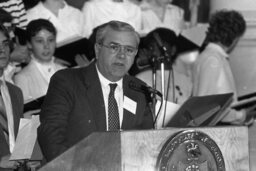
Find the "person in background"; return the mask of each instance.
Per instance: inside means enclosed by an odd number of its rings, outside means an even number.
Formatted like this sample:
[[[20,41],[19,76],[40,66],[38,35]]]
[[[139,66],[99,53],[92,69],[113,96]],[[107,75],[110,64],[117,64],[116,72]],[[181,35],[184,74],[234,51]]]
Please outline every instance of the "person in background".
[[[30,57],[29,52],[25,43],[18,38],[19,37],[15,35],[15,30],[20,28],[16,27],[15,26],[13,18],[10,13],[9,13],[3,9],[0,8],[0,22],[7,30],[9,34],[10,38],[12,42],[11,50],[10,55],[10,61],[8,65],[5,69],[6,78],[5,79],[12,83],[13,83],[13,75],[21,69],[21,65],[26,64],[30,61]]]
[[[148,33],[143,42],[144,47],[140,50],[139,57],[137,63],[144,63],[149,65],[149,68],[143,71],[136,74],[136,77],[147,83],[150,86],[154,85],[152,80],[153,76],[154,68],[156,75],[156,86],[155,88],[159,91],[161,91],[161,71],[160,62],[163,61],[165,65],[164,77],[165,83],[164,87],[166,93],[164,99],[171,102],[179,104],[183,104],[191,95],[192,91],[192,82],[190,77],[185,74],[184,67],[182,67],[182,62],[178,57],[178,52],[177,54],[178,46],[178,41],[177,43],[178,38],[175,33],[171,30],[166,28],[158,28]],[[157,34],[164,47],[166,48],[166,57],[154,36]]]
[[[157,28],[158,27],[162,27],[167,28],[173,30],[176,34],[177,35],[183,30],[185,25],[184,22],[184,10],[177,6],[171,4],[172,0],[143,0],[141,4],[140,5],[142,13],[142,29],[141,33],[144,35]]]
[[[206,39],[204,45],[204,50],[200,54],[197,59],[194,65],[193,74],[193,96],[201,96],[219,94],[230,93],[234,93],[234,101],[233,103],[237,102],[237,93],[233,76],[230,66],[229,61],[229,54],[233,49],[236,45],[241,37],[244,33],[246,29],[246,25],[245,21],[243,17],[239,12],[232,10],[223,10],[213,13],[209,21],[209,26],[208,30],[206,34]],[[241,124],[245,121],[247,112],[248,113],[252,111],[242,110],[239,111],[229,108],[226,115],[222,120],[222,122],[226,122],[234,124]]]
[[[27,32],[27,38],[28,42],[27,43],[28,47],[31,52],[31,59],[30,63],[14,76],[14,83],[21,88],[24,96],[24,101],[27,102],[35,99],[45,95],[48,88],[48,86],[51,76],[57,71],[61,69],[66,68],[55,61],[55,57],[53,56],[56,46],[56,37],[57,33],[55,28],[51,22],[47,20],[43,19],[38,19],[32,21],[28,24],[26,32]]]
[[[14,85],[10,83],[5,81],[4,68],[8,65],[10,54],[10,49],[11,41],[8,32],[4,26],[0,24],[0,81],[0,89],[1,93],[0,98],[0,152],[0,170],[8,171],[9,169],[10,171],[20,167],[23,161],[10,161],[9,159],[12,152],[15,144],[15,140],[18,132],[20,118],[22,118],[23,114],[23,98],[22,93],[20,89]]]
[[[1,0],[0,3],[0,8],[1,8],[8,12],[12,17],[13,18],[12,23],[13,23],[14,27],[18,27],[24,29],[27,23],[27,19],[26,12],[23,1],[21,0]]]
[[[41,124],[38,129],[38,139],[43,153],[47,161],[52,160],[72,146],[92,133],[98,131],[116,131],[120,129],[124,130],[139,129],[149,129],[153,128],[153,118],[144,93],[130,87],[130,83],[139,87],[145,83],[127,74],[128,71],[133,63],[139,43],[139,36],[132,26],[126,23],[118,21],[111,21],[101,26],[97,31],[95,48],[96,61],[92,62],[89,66],[80,68],[60,70],[51,79],[48,91],[44,101],[40,115]]]
[[[53,23],[53,24],[57,30],[57,45],[62,44],[65,42],[72,42],[73,39],[78,39],[82,37],[84,37],[83,34],[83,28],[84,24],[83,23],[84,21],[82,12],[80,10],[73,7],[69,5],[64,1],[66,0],[41,0],[37,5],[28,10],[27,9],[27,14],[28,22],[39,18],[46,19]]]
[[[82,11],[84,15],[84,25],[83,27],[84,31],[84,35],[88,38],[89,38],[93,31],[93,29],[100,25],[101,25],[112,20],[116,20],[128,23],[134,27],[136,31],[140,31],[141,27],[141,11],[139,7],[128,0],[90,0],[85,2]]]
[[[72,6],[81,10],[83,6],[83,4],[87,1],[89,0],[66,0],[67,3]]]

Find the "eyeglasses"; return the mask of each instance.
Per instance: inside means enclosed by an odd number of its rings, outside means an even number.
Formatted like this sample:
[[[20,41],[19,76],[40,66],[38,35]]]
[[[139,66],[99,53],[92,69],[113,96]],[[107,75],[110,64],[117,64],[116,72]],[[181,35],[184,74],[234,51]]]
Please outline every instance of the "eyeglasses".
[[[122,50],[120,49],[123,49],[125,54],[128,56],[134,56],[137,52],[137,48],[130,46],[126,46],[118,44],[112,43],[108,44],[110,45],[98,44],[109,49],[112,54],[116,54]]]
[[[1,44],[0,42],[0,47],[1,49],[5,49],[9,48],[10,43],[8,42],[10,41],[7,40],[3,41]]]

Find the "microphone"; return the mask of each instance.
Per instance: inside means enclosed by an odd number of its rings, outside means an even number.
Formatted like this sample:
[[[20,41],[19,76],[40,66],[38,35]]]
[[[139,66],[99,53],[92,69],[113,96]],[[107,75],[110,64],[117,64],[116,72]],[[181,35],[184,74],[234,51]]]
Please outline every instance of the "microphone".
[[[156,94],[161,97],[162,97],[162,93],[161,93],[157,90],[145,84],[138,84],[133,81],[130,81],[129,86],[130,88],[135,90],[140,91],[152,93]]]
[[[164,45],[161,38],[160,38],[159,34],[155,32],[154,34],[153,32],[153,36],[155,39],[157,44],[160,48],[166,57],[168,57],[169,56],[167,52],[167,49]]]

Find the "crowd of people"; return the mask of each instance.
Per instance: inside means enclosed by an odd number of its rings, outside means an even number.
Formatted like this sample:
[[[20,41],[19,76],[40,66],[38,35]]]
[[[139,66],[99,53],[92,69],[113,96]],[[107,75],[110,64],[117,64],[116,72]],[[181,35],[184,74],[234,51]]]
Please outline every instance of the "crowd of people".
[[[30,167],[32,161],[18,160],[9,160],[14,147],[18,131],[20,118],[29,117],[34,114],[39,115],[41,124],[38,128],[38,141],[44,157],[43,161],[49,162],[87,136],[93,132],[100,131],[112,131],[138,129],[154,129],[155,114],[152,109],[150,92],[141,91],[140,87],[147,87],[155,84],[154,88],[161,92],[161,74],[160,67],[163,62],[165,67],[164,75],[165,83],[164,88],[167,93],[165,100],[181,105],[192,96],[202,96],[229,93],[233,93],[233,103],[237,102],[237,94],[233,76],[229,62],[229,54],[234,48],[246,30],[246,24],[242,15],[234,10],[221,10],[211,15],[203,44],[197,48],[199,54],[189,75],[180,55],[184,53],[184,44],[179,42],[179,37],[186,26],[183,9],[172,4],[172,0],[143,0],[139,1],[121,0],[93,0],[85,1],[80,9],[71,6],[64,0],[40,0],[37,4],[26,11],[22,0],[5,0],[0,2],[0,135],[0,170],[16,170],[23,166]],[[231,124],[241,125],[248,124],[248,115],[253,119],[255,107],[239,110],[227,109],[221,122]],[[85,54],[73,52],[75,56],[69,57],[78,61],[76,67],[69,67],[69,62],[55,56],[56,48],[78,41],[77,45],[83,49],[91,50]],[[39,111],[25,115],[23,109],[25,104],[43,96],[45,96]],[[157,78],[154,83],[152,77],[154,71]],[[35,167],[43,166],[44,162],[40,161]],[[136,68],[136,72],[132,69]]]

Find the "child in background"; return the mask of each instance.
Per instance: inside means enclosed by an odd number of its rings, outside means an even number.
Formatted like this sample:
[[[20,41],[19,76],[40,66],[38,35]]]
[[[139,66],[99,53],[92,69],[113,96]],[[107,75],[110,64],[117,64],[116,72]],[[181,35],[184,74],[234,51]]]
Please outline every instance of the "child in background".
[[[66,68],[65,67],[55,62],[54,61],[55,57],[53,55],[55,51],[56,45],[56,30],[52,23],[47,20],[43,19],[38,19],[32,21],[28,24],[26,32],[27,32],[28,47],[31,52],[31,59],[30,63],[19,72],[14,78],[14,83],[22,89],[23,94],[25,103],[32,100],[45,95],[48,88],[48,86],[51,76],[57,71],[61,69]]]

